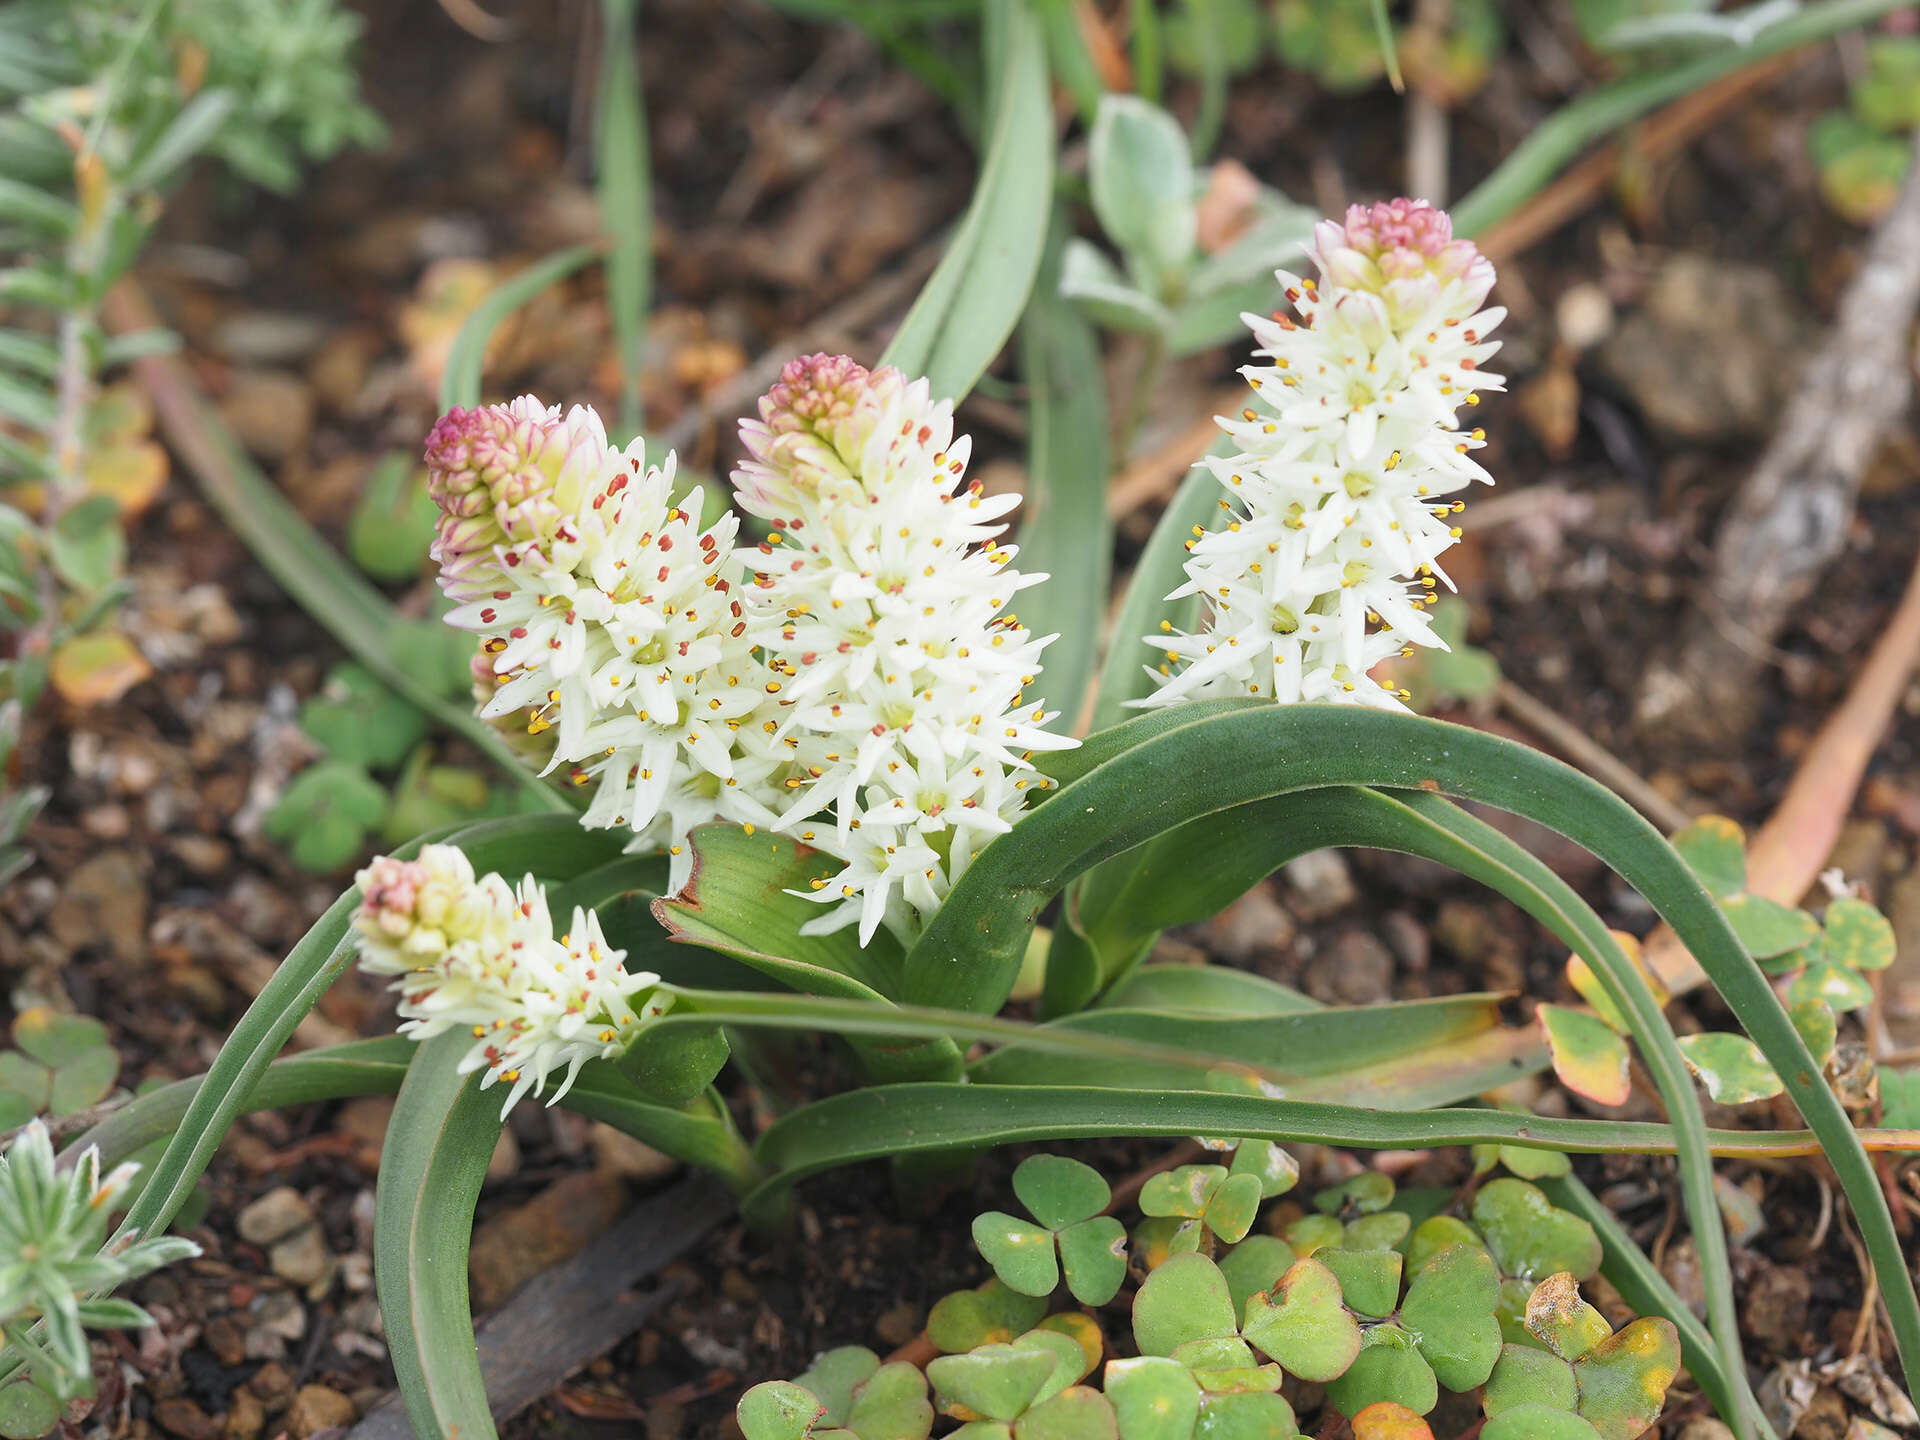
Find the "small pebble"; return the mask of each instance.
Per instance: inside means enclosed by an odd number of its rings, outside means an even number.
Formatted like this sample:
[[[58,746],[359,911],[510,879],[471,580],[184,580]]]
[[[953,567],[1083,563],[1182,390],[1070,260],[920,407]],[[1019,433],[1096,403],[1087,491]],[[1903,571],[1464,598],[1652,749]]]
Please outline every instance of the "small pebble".
[[[312,1224],[315,1214],[306,1198],[290,1187],[282,1186],[271,1190],[245,1207],[237,1216],[237,1228],[241,1237],[250,1243],[261,1246],[271,1245]]]
[[[1323,850],[1298,857],[1283,866],[1283,874],[1289,888],[1288,907],[1305,922],[1312,923],[1326,919],[1344,909],[1359,897],[1347,861],[1337,851]]]
[[[224,1440],[253,1440],[263,1431],[266,1421],[264,1406],[256,1396],[243,1387],[234,1391],[230,1399],[224,1425]]]
[[[317,1288],[322,1290],[333,1274],[334,1260],[318,1227],[309,1226],[294,1233],[273,1246],[269,1255],[270,1265],[275,1274],[293,1284],[307,1289],[310,1294]]]
[[[176,1396],[158,1400],[154,1406],[154,1417],[160,1428],[182,1440],[218,1440],[222,1432],[221,1427],[196,1404],[186,1397]]]
[[[287,1413],[285,1421],[287,1432],[296,1440],[304,1440],[322,1430],[337,1426],[351,1425],[358,1417],[358,1411],[350,1397],[328,1387],[320,1385],[306,1385],[299,1389]]]

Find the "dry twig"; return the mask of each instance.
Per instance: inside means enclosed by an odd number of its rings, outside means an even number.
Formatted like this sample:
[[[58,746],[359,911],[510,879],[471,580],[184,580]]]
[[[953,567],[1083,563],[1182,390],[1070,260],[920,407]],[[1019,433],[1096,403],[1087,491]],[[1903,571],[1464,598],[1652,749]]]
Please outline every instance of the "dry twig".
[[[1773,640],[1845,544],[1862,475],[1886,433],[1905,410],[1911,388],[1907,337],[1920,296],[1920,165],[1915,165],[1842,300],[1834,327],[1808,363],[1777,434],[1724,518],[1698,604],[1673,655],[1649,667],[1639,695],[1638,718],[1652,728],[1704,741],[1720,741],[1742,732],[1755,711],[1756,677]]]

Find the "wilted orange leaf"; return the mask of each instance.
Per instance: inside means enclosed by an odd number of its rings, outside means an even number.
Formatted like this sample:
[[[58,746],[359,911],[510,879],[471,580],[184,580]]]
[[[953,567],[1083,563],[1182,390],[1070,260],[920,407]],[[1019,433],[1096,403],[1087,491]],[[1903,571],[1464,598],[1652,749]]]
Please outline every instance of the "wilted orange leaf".
[[[87,706],[111,703],[151,676],[151,668],[132,642],[117,631],[99,631],[69,640],[52,653],[49,674],[54,690],[71,704]]]
[[[124,517],[137,516],[150,507],[163,489],[169,474],[168,455],[161,446],[151,440],[119,441],[94,449],[86,458],[86,478],[89,492],[112,497]]]
[[[1433,1432],[1419,1414],[1395,1402],[1382,1400],[1362,1408],[1351,1420],[1355,1440],[1434,1440]]]

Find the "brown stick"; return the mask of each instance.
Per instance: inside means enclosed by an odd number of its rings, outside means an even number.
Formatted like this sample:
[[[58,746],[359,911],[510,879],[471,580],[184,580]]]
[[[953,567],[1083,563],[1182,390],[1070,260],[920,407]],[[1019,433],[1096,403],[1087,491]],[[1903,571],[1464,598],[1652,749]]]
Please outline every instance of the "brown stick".
[[[1674,152],[1740,102],[1819,53],[1816,47],[1808,45],[1730,74],[1658,110],[1631,132],[1631,152],[1643,158],[1656,158]],[[1619,170],[1622,148],[1617,146],[1599,151],[1574,166],[1520,208],[1475,237],[1479,249],[1497,262],[1504,262],[1547,237],[1598,200]]]
[[[1720,743],[1743,734],[1756,710],[1756,681],[1777,634],[1844,547],[1861,478],[1883,437],[1904,413],[1911,387],[1907,338],[1920,297],[1920,164],[1914,164],[1893,208],[1875,232],[1860,270],[1848,286],[1832,329],[1811,358],[1776,435],[1722,521],[1710,569],[1676,651],[1647,668],[1636,707],[1641,725],[1697,741]]]

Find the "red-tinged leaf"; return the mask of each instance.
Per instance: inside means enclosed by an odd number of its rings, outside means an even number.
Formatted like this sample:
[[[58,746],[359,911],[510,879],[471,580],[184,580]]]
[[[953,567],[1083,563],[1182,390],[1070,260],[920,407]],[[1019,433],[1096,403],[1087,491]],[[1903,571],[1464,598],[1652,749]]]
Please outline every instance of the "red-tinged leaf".
[[[1380,1401],[1362,1408],[1351,1420],[1354,1440],[1434,1440],[1433,1432],[1422,1416],[1393,1401]]]
[[[1567,1087],[1596,1102],[1609,1105],[1623,1105],[1630,1094],[1629,1053],[1626,1041],[1594,1015],[1564,1007],[1542,1004],[1537,1012],[1557,1076]]]

